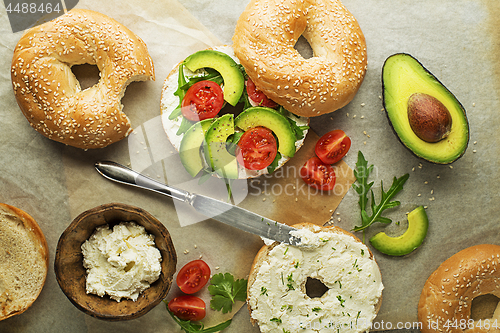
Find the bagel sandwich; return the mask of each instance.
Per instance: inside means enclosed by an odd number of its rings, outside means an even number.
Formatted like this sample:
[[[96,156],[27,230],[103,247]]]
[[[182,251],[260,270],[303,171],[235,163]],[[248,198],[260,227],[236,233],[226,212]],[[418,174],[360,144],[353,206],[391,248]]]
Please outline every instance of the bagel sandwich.
[[[271,173],[285,164],[302,146],[308,131],[309,118],[296,116],[262,94],[248,78],[243,68],[234,54],[232,46],[225,45],[196,52],[175,66],[166,78],[162,90],[160,107],[163,127],[168,138],[179,154],[182,163],[189,174],[194,177],[200,174],[212,174],[220,178],[233,179],[245,179]]]

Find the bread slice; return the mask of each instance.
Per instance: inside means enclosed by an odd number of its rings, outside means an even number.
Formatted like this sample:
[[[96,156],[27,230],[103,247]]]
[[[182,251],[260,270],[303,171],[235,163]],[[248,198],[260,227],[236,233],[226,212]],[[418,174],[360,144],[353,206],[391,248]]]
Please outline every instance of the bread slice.
[[[45,283],[48,269],[48,247],[45,237],[37,223],[30,215],[15,207],[0,203],[0,321],[23,312],[32,305],[39,295]]]
[[[248,277],[247,294],[247,305],[250,315],[252,324],[254,325],[259,322],[252,317],[252,308],[249,300],[251,296],[251,286],[255,283],[258,276],[259,269],[268,258],[270,252],[277,246],[282,243],[275,242],[270,245],[264,245],[258,252],[254,260]],[[329,232],[347,235],[353,238],[355,242],[362,243],[361,240],[351,233],[344,230],[338,227],[332,226],[320,226],[310,223],[299,223],[292,226],[298,229],[304,228],[316,233],[323,232]],[[382,296],[381,294],[375,306],[375,313],[378,313],[382,303]],[[372,252],[366,247],[368,256],[368,258],[374,261],[375,259]],[[305,284],[299,287],[305,291]]]

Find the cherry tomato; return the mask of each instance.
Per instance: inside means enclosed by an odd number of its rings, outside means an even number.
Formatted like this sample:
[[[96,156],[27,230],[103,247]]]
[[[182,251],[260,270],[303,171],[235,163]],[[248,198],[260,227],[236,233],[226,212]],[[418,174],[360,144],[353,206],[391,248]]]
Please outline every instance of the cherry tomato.
[[[200,81],[192,85],[187,91],[182,101],[182,113],[185,118],[191,121],[200,121],[206,119],[215,117],[223,107],[224,101],[222,88],[216,83],[212,81],[204,80],[205,81]]]
[[[249,97],[252,101],[260,106],[271,107],[269,108],[274,108],[278,106],[278,104],[273,101],[266,96],[263,92],[257,89],[257,88],[251,79],[248,79],[246,83],[246,90]]]
[[[197,321],[201,320],[205,317],[206,313],[206,306],[205,302],[201,299],[195,296],[189,295],[183,295],[173,299],[168,303],[168,307],[171,312],[180,319],[185,320]]]
[[[202,289],[206,284],[210,278],[211,271],[208,265],[202,260],[194,260],[184,265],[179,271],[177,275],[176,281],[181,291],[187,294],[192,294]]]
[[[277,154],[277,143],[272,131],[264,127],[256,127],[250,129],[243,133],[238,143],[236,154],[238,162],[246,168],[252,170],[260,170],[269,166],[274,160]]]
[[[300,175],[303,180],[310,186],[317,189],[324,191],[329,191],[333,189],[335,185],[336,179],[335,171],[331,165],[323,163],[319,158],[315,156],[309,159],[303,166],[300,170]]]
[[[315,149],[316,154],[324,163],[329,164],[333,164],[337,162],[344,157],[350,148],[351,144],[350,138],[346,135],[344,131],[340,130],[334,130],[327,133],[320,138],[316,144]]]

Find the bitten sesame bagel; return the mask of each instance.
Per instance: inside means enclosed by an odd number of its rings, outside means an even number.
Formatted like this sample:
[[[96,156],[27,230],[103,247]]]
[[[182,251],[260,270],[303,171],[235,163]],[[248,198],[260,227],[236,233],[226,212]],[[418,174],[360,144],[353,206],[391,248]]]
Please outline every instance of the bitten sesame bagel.
[[[132,131],[130,120],[122,111],[121,99],[128,84],[133,81],[154,80],[154,69],[152,60],[143,41],[126,27],[107,16],[90,10],[74,9],[56,19],[28,30],[20,39],[14,51],[11,73],[12,82],[16,98],[19,106],[33,128],[50,139],[72,146],[85,149],[105,147],[126,137]],[[100,71],[100,80],[96,85],[82,91],[80,84],[71,70],[71,66],[81,64],[96,65]]]
[[[301,238],[306,247],[297,247],[275,242],[269,246],[263,246],[255,258],[248,278],[247,299],[252,323],[258,323],[261,332],[288,332],[292,333],[305,332],[364,332],[369,330],[381,304],[383,286],[380,271],[370,250],[352,234],[337,227],[322,227],[308,223],[302,223],[293,226],[299,229],[296,236]],[[306,285],[308,278],[317,279],[328,289],[321,297],[309,297]]]
[[[233,45],[236,55],[255,85],[271,99],[285,107],[289,111],[301,116],[311,117],[332,112],[348,104],[355,96],[364,78],[367,64],[367,55],[364,35],[354,16],[337,0],[252,0],[238,19],[233,40]],[[305,60],[294,47],[301,34],[305,37],[313,51],[313,57]]]
[[[422,333],[435,332],[491,332],[497,332],[500,324],[500,314],[498,308],[493,318],[488,322],[483,320],[476,322],[470,318],[473,298],[490,293],[500,298],[500,245],[483,244],[467,248],[455,254],[441,264],[428,278],[423,288],[418,306],[418,318],[422,325],[421,329]]]
[[[30,307],[38,297],[45,283],[48,267],[48,248],[45,237],[35,220],[25,212],[15,207],[0,203],[0,321],[22,313]]]

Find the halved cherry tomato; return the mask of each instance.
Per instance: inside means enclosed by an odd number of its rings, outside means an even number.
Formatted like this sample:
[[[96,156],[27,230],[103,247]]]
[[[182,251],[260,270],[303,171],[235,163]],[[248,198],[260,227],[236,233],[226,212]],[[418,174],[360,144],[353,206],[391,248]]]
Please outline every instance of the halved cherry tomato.
[[[224,104],[223,91],[221,87],[217,83],[207,80],[200,81],[192,85],[187,91],[182,101],[181,108],[182,106],[182,113],[185,118],[191,121],[200,121],[206,119],[215,117],[222,108]]]
[[[278,104],[273,101],[266,96],[263,92],[258,89],[257,88],[251,79],[248,79],[246,83],[246,90],[249,97],[252,101],[260,106],[271,107],[269,108],[274,108],[278,106]]]
[[[315,149],[316,154],[324,163],[329,164],[333,164],[337,162],[344,157],[349,150],[351,145],[351,141],[344,131],[340,130],[334,130],[327,133],[320,138],[316,144]]]
[[[168,307],[171,312],[180,319],[185,320],[197,321],[201,320],[205,317],[206,313],[206,306],[205,302],[201,299],[195,296],[189,295],[183,295],[173,299],[168,303]]]
[[[202,260],[194,260],[184,265],[179,271],[177,275],[176,281],[181,291],[187,294],[192,294],[202,289],[210,279],[210,275],[211,271],[208,265]]]
[[[336,176],[335,172],[333,168],[330,164],[326,164],[322,162],[319,158],[315,156],[309,159],[303,166],[300,170],[300,175],[303,180],[310,186],[317,189],[324,191],[329,191],[333,189],[335,185],[336,180]]]
[[[260,170],[266,168],[273,162],[277,154],[277,143],[275,138],[270,130],[264,127],[256,127],[250,129],[243,133],[238,143],[238,147],[236,151],[237,161],[246,168],[252,170]]]

